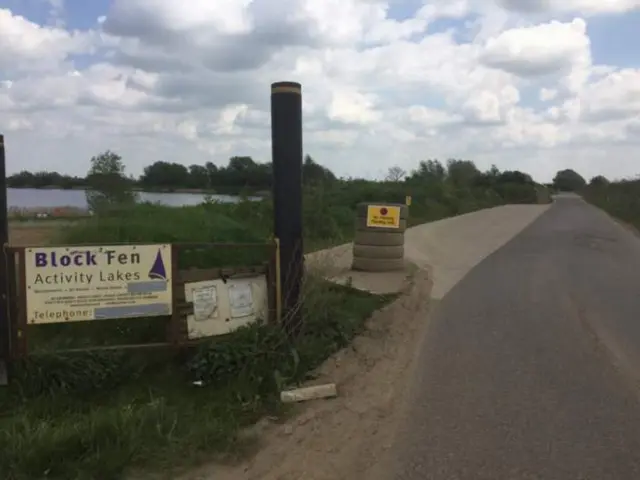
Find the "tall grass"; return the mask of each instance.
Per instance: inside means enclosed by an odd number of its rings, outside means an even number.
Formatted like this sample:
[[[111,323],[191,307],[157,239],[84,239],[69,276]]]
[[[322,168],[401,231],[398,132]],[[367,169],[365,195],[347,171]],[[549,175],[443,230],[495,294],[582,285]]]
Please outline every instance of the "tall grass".
[[[232,334],[204,344],[196,350],[171,357],[165,352],[103,352],[34,356],[16,366],[12,388],[0,391],[0,469],[3,479],[14,480],[48,478],[69,480],[90,478],[109,479],[121,478],[130,467],[150,465],[155,469],[167,469],[197,461],[212,453],[223,459],[238,457],[251,445],[251,440],[239,436],[240,430],[267,413],[279,414],[278,389],[303,380],[330,354],[345,346],[360,331],[371,312],[391,300],[392,296],[377,296],[312,279],[305,285],[304,328],[296,342],[291,343],[277,326],[258,324],[242,328]]]
[[[32,356],[14,366],[12,387],[0,391],[0,470],[3,479],[65,478],[120,479],[131,466],[151,466],[162,469],[198,460],[213,453],[226,458],[241,455],[250,445],[238,433],[267,412],[279,412],[278,389],[305,379],[311,370],[356,335],[371,312],[388,302],[392,297],[367,294],[308,277],[304,289],[304,327],[298,339],[292,344],[279,326],[257,323],[183,353],[115,351],[56,354],[55,350],[72,347],[158,341],[164,338],[166,322],[163,318],[136,319],[29,326],[28,339]],[[170,208],[154,205],[138,205],[118,214],[87,219],[62,229],[53,242],[61,244],[151,242],[267,242],[271,227],[271,208],[268,202],[244,202],[234,205],[207,204],[194,207]],[[255,248],[230,251],[221,248],[187,250],[179,259],[180,268],[238,265],[253,265],[267,261],[266,249]]]
[[[640,180],[632,179],[634,180],[625,180],[602,184],[591,185],[584,189],[582,193],[583,197],[591,203],[601,208],[613,216],[640,229]]]

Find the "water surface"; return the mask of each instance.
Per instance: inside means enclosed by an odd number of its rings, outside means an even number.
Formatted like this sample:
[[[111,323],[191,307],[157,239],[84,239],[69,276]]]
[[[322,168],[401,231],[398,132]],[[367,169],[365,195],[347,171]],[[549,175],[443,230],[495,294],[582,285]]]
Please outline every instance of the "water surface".
[[[85,190],[41,189],[23,189],[7,188],[7,195],[9,209],[32,209],[41,207],[45,208],[68,207],[87,209]],[[206,195],[195,193],[161,193],[139,192],[140,201],[159,203],[170,206],[180,206],[197,205],[204,201]],[[228,195],[211,195],[212,199],[222,202],[231,203],[239,201],[239,197]]]

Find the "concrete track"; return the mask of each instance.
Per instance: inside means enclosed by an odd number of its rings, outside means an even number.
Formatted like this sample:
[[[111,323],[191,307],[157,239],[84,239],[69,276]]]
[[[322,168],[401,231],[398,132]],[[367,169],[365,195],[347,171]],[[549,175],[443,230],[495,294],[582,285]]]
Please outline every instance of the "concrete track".
[[[399,480],[579,480],[640,480],[640,405],[637,388],[640,365],[640,242],[634,234],[579,198],[562,197],[515,238],[485,259],[443,297],[435,311],[425,338],[408,407],[392,453],[392,478]]]

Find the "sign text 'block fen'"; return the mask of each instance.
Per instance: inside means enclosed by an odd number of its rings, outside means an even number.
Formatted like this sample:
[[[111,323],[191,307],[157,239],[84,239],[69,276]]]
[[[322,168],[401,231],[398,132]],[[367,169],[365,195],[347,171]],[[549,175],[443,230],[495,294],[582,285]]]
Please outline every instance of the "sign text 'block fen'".
[[[170,315],[172,311],[172,293],[171,246],[166,244],[150,245],[85,246],[45,248],[26,248],[25,253],[26,297],[27,322],[36,324]]]

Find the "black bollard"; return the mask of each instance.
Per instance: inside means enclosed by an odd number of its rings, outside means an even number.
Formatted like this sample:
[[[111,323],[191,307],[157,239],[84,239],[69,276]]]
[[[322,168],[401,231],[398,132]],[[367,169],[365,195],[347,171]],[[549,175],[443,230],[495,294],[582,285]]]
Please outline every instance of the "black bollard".
[[[304,270],[304,255],[302,229],[302,163],[303,155],[302,132],[302,108],[301,85],[294,82],[278,82],[271,85],[271,118],[273,177],[274,233],[280,244],[280,269],[283,323],[286,331],[293,338],[300,332],[302,325],[302,286]]]

